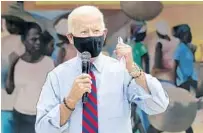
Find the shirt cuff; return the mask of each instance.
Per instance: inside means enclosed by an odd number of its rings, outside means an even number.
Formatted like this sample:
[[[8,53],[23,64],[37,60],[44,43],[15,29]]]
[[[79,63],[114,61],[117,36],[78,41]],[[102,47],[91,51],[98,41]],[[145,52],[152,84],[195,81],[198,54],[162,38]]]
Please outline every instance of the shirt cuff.
[[[60,129],[60,130],[62,133],[65,129],[66,131],[69,125],[69,120],[62,126],[60,126],[60,104],[59,104],[51,110],[48,114],[48,118],[49,118],[48,122],[55,127],[59,129]]]

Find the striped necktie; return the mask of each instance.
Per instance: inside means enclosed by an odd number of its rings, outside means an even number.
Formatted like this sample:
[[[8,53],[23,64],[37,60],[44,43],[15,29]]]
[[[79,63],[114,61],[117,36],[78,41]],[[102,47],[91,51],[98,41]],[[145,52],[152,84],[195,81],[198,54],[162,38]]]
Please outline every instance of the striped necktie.
[[[92,79],[91,92],[92,93],[89,93],[88,97],[88,101],[85,103],[83,103],[83,107],[82,120],[82,133],[98,133],[98,119],[97,102],[97,95],[96,80],[93,72],[91,71],[90,70],[90,75]]]

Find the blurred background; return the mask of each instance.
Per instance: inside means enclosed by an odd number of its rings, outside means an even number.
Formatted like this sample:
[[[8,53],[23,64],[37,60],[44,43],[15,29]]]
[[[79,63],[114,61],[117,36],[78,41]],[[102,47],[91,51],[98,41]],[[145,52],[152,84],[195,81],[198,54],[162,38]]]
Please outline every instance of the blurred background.
[[[108,33],[103,52],[106,55],[115,58],[113,51],[116,46],[118,36],[122,37],[124,42],[132,46],[134,60],[146,72],[151,74],[161,80],[172,82],[173,86],[184,88],[179,80],[181,73],[178,66],[174,67],[174,60],[177,60],[177,56],[188,53],[195,60],[191,62],[180,58],[179,61],[184,60],[184,68],[188,67],[187,71],[191,72],[191,79],[188,79],[189,89],[189,93],[196,99],[203,97],[203,2],[186,2],[182,1],[166,2],[160,2],[162,5],[150,4],[141,4],[138,9],[134,3],[135,7],[121,6],[121,2],[117,1],[94,1],[88,2],[84,1],[80,2],[40,1],[2,1],[1,4],[1,91],[1,121],[2,133],[10,133],[17,132],[19,125],[26,125],[27,120],[34,125],[36,113],[36,104],[44,81],[48,72],[58,65],[75,57],[77,52],[72,44],[71,45],[66,37],[67,30],[67,19],[72,9],[82,5],[93,5],[98,7],[103,12]],[[181,131],[189,133],[203,133],[203,109],[194,109],[188,105],[189,112],[195,110],[195,118],[184,119],[190,121],[193,132],[189,127]],[[147,131],[148,129],[142,118],[142,114],[136,113],[139,118],[139,122],[135,120],[135,123],[142,123],[141,125],[144,130],[142,131],[139,126],[135,126],[134,132],[140,133],[149,132],[161,132],[159,131]],[[147,11],[150,7],[159,11],[154,17],[149,19],[146,17]],[[181,52],[177,50],[182,42],[186,42],[190,51]],[[138,16],[129,16],[130,12],[139,12]],[[178,92],[176,97],[182,98]],[[154,127],[159,127],[155,124],[151,123]],[[189,95],[184,98],[189,99]]]

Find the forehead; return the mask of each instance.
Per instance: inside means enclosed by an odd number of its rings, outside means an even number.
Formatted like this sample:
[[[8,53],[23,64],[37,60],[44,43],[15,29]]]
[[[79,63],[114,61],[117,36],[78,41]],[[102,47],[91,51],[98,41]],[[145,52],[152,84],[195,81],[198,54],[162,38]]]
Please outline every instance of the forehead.
[[[98,29],[102,29],[103,27],[103,22],[102,18],[97,15],[79,15],[73,18],[73,25],[72,25],[75,30],[79,30],[90,29],[96,29],[94,28]]]
[[[31,28],[28,32],[27,36],[32,37],[39,37],[40,35],[40,31],[36,28]]]

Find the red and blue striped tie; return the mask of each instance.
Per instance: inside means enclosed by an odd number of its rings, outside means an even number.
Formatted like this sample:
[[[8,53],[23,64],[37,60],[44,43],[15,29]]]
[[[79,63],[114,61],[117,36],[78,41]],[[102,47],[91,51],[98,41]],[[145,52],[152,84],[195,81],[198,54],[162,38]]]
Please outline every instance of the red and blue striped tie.
[[[88,100],[87,102],[83,104],[83,108],[82,125],[82,133],[98,133],[98,119],[97,102],[97,95],[96,80],[94,75],[92,71],[90,71],[90,75],[92,79],[91,92],[88,96]]]

